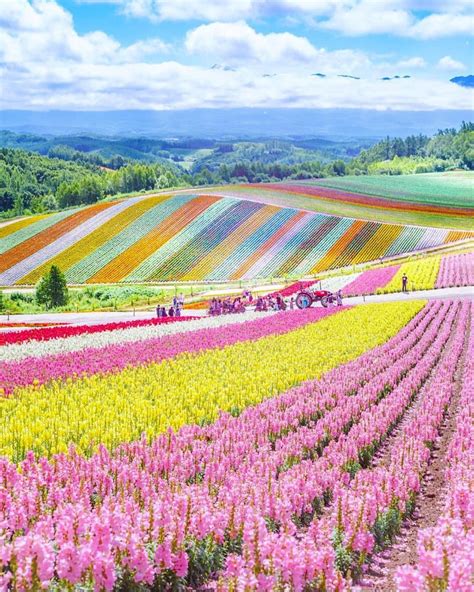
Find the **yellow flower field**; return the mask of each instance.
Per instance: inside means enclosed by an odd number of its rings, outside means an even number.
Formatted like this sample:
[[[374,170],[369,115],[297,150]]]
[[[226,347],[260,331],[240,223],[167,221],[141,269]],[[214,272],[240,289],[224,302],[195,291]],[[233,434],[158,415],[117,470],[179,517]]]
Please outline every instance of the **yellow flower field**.
[[[402,276],[406,273],[408,280],[408,290],[426,290],[434,288],[438,275],[441,259],[440,255],[407,262],[402,264],[397,272],[392,279],[381,291],[385,293],[400,292],[402,284]]]
[[[418,301],[409,303],[373,304],[346,310],[289,333],[237,344],[196,354],[183,354],[174,359],[143,367],[130,368],[117,374],[106,376],[95,375],[77,380],[20,389],[10,398],[2,399],[0,407],[0,454],[18,461],[30,450],[47,455],[66,450],[69,443],[74,443],[82,453],[89,454],[100,442],[110,447],[139,438],[144,431],[150,438],[169,427],[176,429],[187,423],[215,420],[220,410],[241,409],[281,392],[305,380],[319,377],[323,373],[358,356],[368,349],[383,343],[400,330],[425,304]]]

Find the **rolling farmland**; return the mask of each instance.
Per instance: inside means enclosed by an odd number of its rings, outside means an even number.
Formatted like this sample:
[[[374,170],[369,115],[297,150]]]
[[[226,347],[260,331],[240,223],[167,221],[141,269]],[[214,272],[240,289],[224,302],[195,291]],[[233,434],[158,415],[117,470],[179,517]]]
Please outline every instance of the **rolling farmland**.
[[[305,275],[367,262],[382,258],[444,245],[474,236],[472,231],[390,224],[310,211],[301,207],[299,188],[280,185],[277,196],[266,187],[228,187],[224,194],[214,189],[205,194],[183,193],[130,198],[120,201],[101,202],[92,206],[18,221],[0,227],[0,285],[30,285],[36,283],[50,265],[57,264],[66,275],[67,281],[74,284],[190,280],[233,280]],[[312,192],[312,185],[306,185],[303,190]]]

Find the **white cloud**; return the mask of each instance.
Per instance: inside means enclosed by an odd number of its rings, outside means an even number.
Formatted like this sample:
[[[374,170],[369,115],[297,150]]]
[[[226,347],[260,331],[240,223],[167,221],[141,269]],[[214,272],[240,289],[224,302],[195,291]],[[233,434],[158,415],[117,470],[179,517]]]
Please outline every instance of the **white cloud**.
[[[424,40],[459,35],[472,35],[474,28],[474,19],[472,14],[455,14],[445,13],[443,14],[432,14],[424,18],[416,23],[407,31],[407,35]]]
[[[442,70],[449,70],[447,71],[453,70],[462,71],[466,70],[466,66],[461,62],[456,60],[449,56],[445,56],[439,60],[437,64],[437,67]]]
[[[258,33],[243,21],[233,23],[225,23],[217,22],[206,25],[202,25],[187,33],[185,44],[188,51],[192,54],[205,55],[234,64],[254,62],[262,64],[275,64],[293,62],[300,63],[307,63],[316,58],[318,53],[316,49],[306,38],[287,33],[276,33],[264,34]]]
[[[350,36],[355,36],[371,34],[402,34],[412,25],[413,19],[410,13],[398,7],[398,2],[374,0],[362,0],[348,5],[343,2],[337,7],[333,15],[327,20],[322,23],[323,27],[334,30]]]
[[[374,34],[384,34],[413,37],[423,40],[458,35],[471,35],[473,29],[472,0],[76,0],[81,2],[94,3],[111,3],[117,5],[124,14],[135,17],[149,19],[153,21],[206,21],[233,22],[243,20],[249,21],[269,17],[280,17],[292,22],[310,22],[318,26],[339,32],[348,36],[356,36]],[[433,13],[421,19],[416,14],[420,10]]]
[[[2,30],[0,36],[0,107],[32,109],[177,109],[211,107],[328,107],[394,109],[470,109],[472,101],[472,91],[444,81],[418,79],[382,81],[378,79],[390,64],[374,64],[364,52],[351,50],[328,51],[314,46],[307,39],[286,33],[261,35],[245,23],[215,23],[193,29],[185,42],[191,52],[207,53],[210,57],[207,66],[185,65],[172,60],[161,63],[152,58],[155,54],[172,50],[158,39],[138,42],[127,47],[103,32],[97,31],[82,35],[75,30],[72,16],[54,0],[0,0]],[[215,61],[231,62],[236,65],[236,70],[208,68]],[[363,75],[363,80],[343,79],[336,74]],[[420,58],[411,58],[412,67],[421,66]],[[310,75],[315,72],[323,72],[328,76],[322,79]],[[269,67],[276,76],[263,77]],[[245,64],[237,63],[243,54],[246,58]],[[287,3],[301,0],[283,0]]]
[[[406,2],[402,0],[356,0],[350,6],[342,2],[328,19],[320,23],[322,27],[337,31],[348,36],[356,36],[372,34],[386,34],[417,38],[421,40],[433,39],[458,35],[471,35],[474,28],[474,22],[472,14],[472,6],[462,0],[451,2],[418,2],[420,6],[416,7],[413,2]],[[430,14],[422,19],[417,20],[414,13],[406,8],[422,8],[423,4],[429,5],[433,8],[437,7],[444,11]]]
[[[424,58],[418,56],[410,58],[403,60],[401,60],[395,65],[399,68],[414,69],[423,68],[427,66],[427,64]]]
[[[270,67],[280,73],[297,70],[312,71],[322,71],[328,74],[346,73],[353,74],[367,73],[373,65],[365,52],[354,50],[342,50],[328,51],[322,48],[316,48],[308,39],[288,33],[260,34],[242,20],[236,23],[213,23],[200,26],[188,33],[185,41],[186,49],[190,54],[205,56],[212,62],[221,62],[236,67],[252,68],[258,73]]]
[[[120,63],[134,61],[156,53],[167,53],[169,46],[158,39],[143,40],[127,47],[122,47],[118,41],[101,31],[94,31],[80,36],[75,30],[71,14],[53,0],[37,0],[31,3],[27,0],[16,0],[12,3],[8,0],[0,0],[1,15],[0,46],[0,62],[26,64],[32,62],[51,62]]]
[[[131,16],[148,18],[152,20],[168,20],[177,21],[184,20],[223,21],[228,22],[258,18],[266,16],[279,15],[286,16],[295,12],[305,14],[325,14],[331,11],[342,0],[78,0],[84,3],[109,3],[118,5],[124,13]]]

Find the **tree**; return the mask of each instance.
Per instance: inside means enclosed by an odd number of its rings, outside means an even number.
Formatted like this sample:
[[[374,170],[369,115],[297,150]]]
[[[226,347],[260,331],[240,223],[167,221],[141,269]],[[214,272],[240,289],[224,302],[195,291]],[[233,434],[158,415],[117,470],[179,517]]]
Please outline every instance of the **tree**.
[[[49,271],[41,279],[37,285],[36,290],[36,299],[38,303],[44,305],[48,308],[56,307],[65,305],[68,300],[68,291],[65,276],[56,265],[52,265]]]

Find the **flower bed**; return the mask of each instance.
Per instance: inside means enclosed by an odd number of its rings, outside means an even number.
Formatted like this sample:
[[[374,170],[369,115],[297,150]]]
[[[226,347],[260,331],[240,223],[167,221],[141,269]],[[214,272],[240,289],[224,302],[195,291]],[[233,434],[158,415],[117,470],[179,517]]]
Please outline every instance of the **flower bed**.
[[[366,445],[365,428],[370,427],[370,438],[383,433],[382,420],[390,410],[403,407],[403,393],[412,394],[436,362],[457,312],[450,304],[430,304],[389,342],[330,372],[320,381],[311,381],[244,411],[238,418],[224,413],[213,425],[185,426],[178,433],[166,432],[149,445],[144,438],[109,453],[103,446],[88,460],[71,450],[50,462],[28,455],[18,469],[6,459],[0,461],[0,490],[8,501],[0,509],[7,518],[4,539],[2,584],[16,592],[23,588],[83,586],[107,590],[140,584],[146,589],[178,587],[232,589],[236,580],[249,589],[272,590],[277,585],[300,590],[307,584],[330,591],[349,589],[338,569],[337,552],[323,527],[319,528],[318,514],[330,489],[335,497],[341,497],[351,477],[345,462]],[[391,307],[381,308],[378,324],[383,324]],[[325,426],[314,434],[322,420]],[[355,414],[355,425],[348,423]]]

